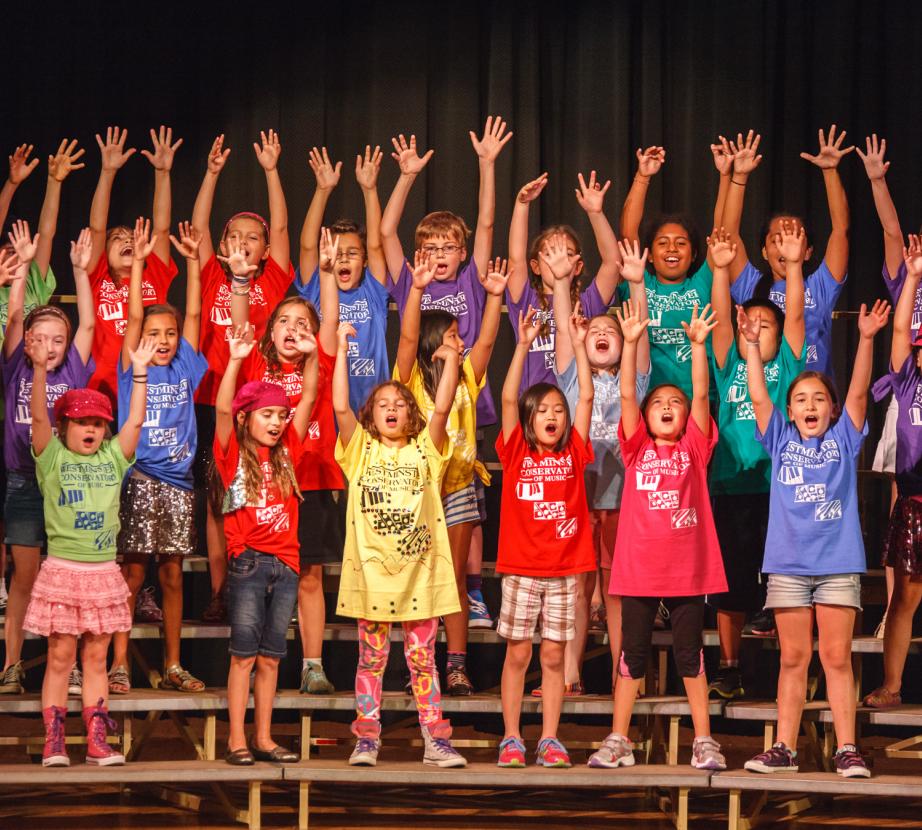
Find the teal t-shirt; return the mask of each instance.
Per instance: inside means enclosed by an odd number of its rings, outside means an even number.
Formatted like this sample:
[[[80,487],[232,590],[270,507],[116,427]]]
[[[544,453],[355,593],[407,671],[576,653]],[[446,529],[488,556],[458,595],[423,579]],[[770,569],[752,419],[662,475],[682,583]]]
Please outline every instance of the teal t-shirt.
[[[116,560],[116,541],[119,529],[119,502],[123,478],[132,463],[125,458],[117,439],[104,440],[98,451],[92,455],[82,455],[69,450],[55,436],[36,459],[37,479],[43,495],[45,522],[49,556],[82,562],[97,563]]]
[[[769,493],[771,484],[771,460],[756,436],[756,419],[749,392],[747,364],[739,353],[735,337],[722,370],[716,367],[716,361],[712,362],[718,393],[718,423],[719,437],[711,468],[711,492],[717,494]],[[782,338],[778,354],[764,366],[766,383],[771,401],[780,412],[786,411],[786,395],[791,382],[805,368],[805,353],[796,358],[786,339]]]
[[[645,273],[644,278],[650,321],[648,331],[651,353],[651,373],[649,383],[650,390],[662,384],[671,384],[681,388],[691,399],[692,393],[691,366],[691,346],[680,321],[690,322],[693,308],[696,304],[701,309],[711,301],[713,275],[706,260],[695,272],[680,283],[670,284],[661,283],[654,274]],[[630,284],[622,282],[618,288],[619,303],[628,300]],[[713,355],[709,338],[706,343],[709,360]]]

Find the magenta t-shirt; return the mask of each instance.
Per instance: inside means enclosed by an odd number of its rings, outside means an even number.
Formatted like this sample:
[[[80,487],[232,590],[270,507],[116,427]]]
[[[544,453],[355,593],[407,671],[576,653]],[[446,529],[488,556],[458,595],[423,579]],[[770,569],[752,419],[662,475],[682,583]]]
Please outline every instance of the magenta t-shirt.
[[[617,537],[613,558],[609,594],[616,596],[668,597],[697,596],[728,591],[707,488],[707,466],[718,440],[717,424],[711,418],[708,437],[701,432],[693,418],[689,417],[684,435],[675,445],[656,445],[642,421],[630,439],[626,439],[620,422],[619,439],[626,472]]]

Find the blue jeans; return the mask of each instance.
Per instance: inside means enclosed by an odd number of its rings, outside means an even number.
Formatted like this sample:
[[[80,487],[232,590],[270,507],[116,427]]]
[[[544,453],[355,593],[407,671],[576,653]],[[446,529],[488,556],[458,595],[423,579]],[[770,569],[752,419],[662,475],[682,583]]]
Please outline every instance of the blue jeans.
[[[229,651],[232,655],[245,658],[260,655],[277,658],[283,658],[287,652],[286,635],[297,600],[298,588],[298,575],[277,557],[246,548],[242,553],[229,560],[228,593],[229,617],[231,628]]]
[[[43,498],[35,474],[26,474],[10,470],[7,474],[7,489],[4,507],[5,527],[5,544],[10,545],[19,545],[27,547],[42,547],[46,541]]]

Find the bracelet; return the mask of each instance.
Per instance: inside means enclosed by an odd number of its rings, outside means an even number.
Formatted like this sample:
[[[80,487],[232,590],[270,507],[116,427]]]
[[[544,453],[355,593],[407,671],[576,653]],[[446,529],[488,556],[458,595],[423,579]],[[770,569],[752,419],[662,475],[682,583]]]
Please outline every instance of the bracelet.
[[[231,289],[231,294],[237,296],[248,296],[250,292],[250,287],[248,286],[242,289],[232,286]]]
[[[232,281],[236,283],[245,284],[250,284],[250,276],[239,276],[235,274],[232,277]]]
[[[746,182],[739,182],[734,179],[731,176],[730,182],[733,184],[744,187],[746,186]]]
[[[133,382],[138,383],[143,383],[147,381],[148,377],[145,373],[145,375],[133,375]]]
[[[646,176],[642,178],[639,178],[644,175],[637,173],[634,177],[634,181],[638,181],[645,184],[649,184],[650,180],[650,176]]]

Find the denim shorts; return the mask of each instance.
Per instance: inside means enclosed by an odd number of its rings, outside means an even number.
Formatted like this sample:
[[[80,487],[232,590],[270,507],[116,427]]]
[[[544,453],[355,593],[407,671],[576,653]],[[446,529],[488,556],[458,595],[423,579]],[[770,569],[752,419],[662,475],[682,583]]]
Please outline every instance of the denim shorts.
[[[818,604],[851,607],[861,610],[861,574],[852,573],[815,576],[769,574],[765,609],[811,607]]]
[[[35,474],[22,473],[10,470],[7,474],[7,489],[4,506],[5,536],[5,544],[32,547],[42,547],[46,541],[44,517],[43,498]]]
[[[276,556],[246,549],[240,555],[230,558],[228,568],[228,600],[231,631],[229,651],[232,655],[246,658],[260,655],[282,659],[287,653],[286,635],[297,600],[298,590],[298,575]]]

